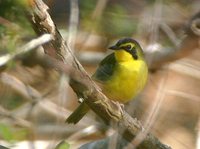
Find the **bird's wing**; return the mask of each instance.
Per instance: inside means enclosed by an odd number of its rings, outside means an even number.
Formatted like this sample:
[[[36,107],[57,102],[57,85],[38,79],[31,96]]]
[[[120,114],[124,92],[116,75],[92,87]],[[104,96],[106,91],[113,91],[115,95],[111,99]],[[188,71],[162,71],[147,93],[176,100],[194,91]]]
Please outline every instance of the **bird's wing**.
[[[112,53],[102,60],[102,61],[99,65],[99,66],[96,71],[93,75],[92,78],[97,81],[100,82],[104,82],[110,79],[111,75],[112,76],[115,69],[115,67],[117,63],[115,58],[114,53]]]

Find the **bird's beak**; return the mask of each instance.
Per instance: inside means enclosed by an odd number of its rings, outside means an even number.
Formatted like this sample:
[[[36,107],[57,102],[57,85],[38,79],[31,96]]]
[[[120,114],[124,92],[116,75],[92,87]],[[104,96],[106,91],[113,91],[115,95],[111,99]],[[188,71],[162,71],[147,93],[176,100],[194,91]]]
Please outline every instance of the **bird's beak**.
[[[109,49],[114,50],[118,50],[121,49],[117,46],[115,45],[108,48]]]

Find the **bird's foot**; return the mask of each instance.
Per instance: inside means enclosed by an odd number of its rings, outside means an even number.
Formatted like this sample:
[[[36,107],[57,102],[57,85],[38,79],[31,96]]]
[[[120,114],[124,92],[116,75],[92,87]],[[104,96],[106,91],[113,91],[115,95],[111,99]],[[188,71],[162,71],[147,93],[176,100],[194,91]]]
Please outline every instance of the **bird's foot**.
[[[120,103],[121,102],[116,101],[118,107],[120,108],[120,112],[122,113],[125,109],[125,108],[124,104]]]

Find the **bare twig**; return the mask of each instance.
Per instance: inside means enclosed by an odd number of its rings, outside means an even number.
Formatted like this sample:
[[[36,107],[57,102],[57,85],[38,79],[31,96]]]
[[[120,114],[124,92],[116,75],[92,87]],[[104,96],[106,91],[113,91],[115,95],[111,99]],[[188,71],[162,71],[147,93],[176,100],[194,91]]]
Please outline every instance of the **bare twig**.
[[[64,124],[44,124],[40,125],[36,127],[35,126],[35,130],[34,128],[36,135],[37,133],[39,138],[41,137],[45,137],[49,138],[49,136],[50,134],[52,138],[52,134],[56,135],[57,137],[56,139],[60,138],[62,136],[69,136],[71,134],[84,130],[84,128],[82,127],[76,127],[76,131],[75,129],[74,131],[75,127],[73,126],[69,126],[68,124],[68,126]],[[74,139],[70,140],[70,141],[74,141],[72,140]]]
[[[69,28],[69,32],[68,41],[68,45],[72,48],[70,49],[74,49],[76,37],[78,27],[79,17],[79,13],[78,0],[70,0],[70,13]]]
[[[169,69],[170,69],[174,71],[179,72],[186,75],[193,77],[197,79],[200,79],[200,64],[194,62],[196,61],[192,60],[182,59],[184,60],[179,60],[174,63],[173,63],[169,65]]]
[[[34,49],[52,40],[52,36],[49,34],[46,34],[42,35],[36,39],[31,40],[31,41],[19,48],[17,48],[17,50],[13,53],[7,54],[0,57],[0,67],[4,65],[9,61],[19,55],[29,52]]]
[[[28,85],[26,85],[18,79],[13,76],[10,75],[6,73],[2,73],[0,76],[0,81],[7,85],[8,85],[13,89],[19,93],[23,96],[29,101],[34,101],[35,99],[38,103],[37,104],[39,107],[52,115],[53,115],[60,119],[65,120],[66,116],[70,114],[70,111],[67,110],[59,106],[58,106],[52,102],[45,98],[43,98],[41,94],[36,90],[30,86]],[[41,99],[43,100],[40,100]]]
[[[73,55],[69,48],[68,48],[60,34],[56,28],[49,15],[47,11],[47,6],[40,0],[34,0],[34,4],[32,6],[32,11],[29,11],[31,20],[31,24],[32,23],[36,32],[40,35],[47,32],[53,34],[55,40],[48,44],[44,46],[45,52],[53,57],[59,58],[55,56],[58,55],[62,58],[63,62],[68,64],[62,64],[66,67],[62,68],[69,70],[70,84],[73,89],[76,93],[80,97],[84,98],[89,107],[97,114],[106,122],[112,121],[115,125],[119,126],[118,130],[126,140],[131,141],[139,132],[144,130],[140,123],[135,119],[131,118],[125,111],[124,112],[118,104],[110,100],[104,95],[102,93],[87,74],[83,68]],[[156,138],[152,134],[147,134],[146,138],[143,141],[138,147],[138,149],[144,149],[142,148],[151,149],[155,148],[158,149],[168,149],[171,148],[163,144]],[[51,52],[56,55],[50,55]],[[52,48],[46,48],[50,46]]]
[[[165,22],[161,21],[160,26],[162,30],[166,33],[170,40],[174,45],[175,46],[176,46],[180,43],[179,39],[178,39],[173,31]]]
[[[80,51],[77,55],[77,57],[80,61],[81,63],[88,64],[97,65],[106,55],[105,53],[101,52],[96,52],[86,51],[82,52]]]
[[[184,30],[185,34],[184,37],[178,45],[174,47],[171,47],[158,50],[145,50],[145,54],[147,55],[147,59],[149,59],[151,60],[149,64],[150,69],[157,69],[164,65],[165,64],[171,62],[189,55],[190,54],[195,50],[199,48],[200,34],[200,12],[198,12],[195,16],[191,18]],[[153,56],[153,60],[152,58]]]
[[[4,117],[8,118],[12,120],[19,125],[23,127],[29,128],[33,127],[32,126],[31,122],[27,121],[23,119],[19,118],[16,116],[11,112],[5,109],[1,106],[0,107],[0,115]]]
[[[87,43],[91,44],[91,41],[93,37],[94,29],[96,29],[96,27],[98,24],[107,5],[108,0],[98,0],[97,2],[94,10],[91,17],[91,21],[94,22],[92,27],[90,28],[88,33],[86,33],[88,34],[84,36],[84,38],[81,43],[83,45],[82,49],[83,48],[87,45],[89,44]]]
[[[108,1],[109,0],[98,0],[95,8],[92,14],[92,19],[95,20],[96,19],[98,21],[102,15],[102,12],[103,14],[105,7],[106,9],[106,5]]]
[[[200,97],[197,95],[192,94],[180,91],[174,90],[167,90],[165,91],[167,95],[168,94],[181,97],[181,99],[184,98],[182,99],[192,100],[196,102],[200,102]]]
[[[0,24],[6,26],[10,27],[8,26],[12,24],[13,24],[13,23],[6,19],[2,17],[0,17]],[[15,25],[16,25],[16,24],[15,23]]]
[[[68,141],[75,141],[79,140],[79,139],[84,137],[88,135],[89,134],[90,134],[94,133],[98,131],[98,129],[96,125],[92,125],[90,126],[89,126],[79,131],[77,131],[67,138]]]

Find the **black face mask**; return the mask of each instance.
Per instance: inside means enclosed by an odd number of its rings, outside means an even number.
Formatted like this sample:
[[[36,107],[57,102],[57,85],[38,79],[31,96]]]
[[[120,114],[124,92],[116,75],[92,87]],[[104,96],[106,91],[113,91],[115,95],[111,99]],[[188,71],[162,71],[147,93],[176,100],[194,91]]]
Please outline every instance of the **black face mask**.
[[[132,49],[130,49],[131,47],[132,46],[128,47],[130,46],[120,47],[116,45],[113,46],[109,47],[109,49],[114,50],[118,50],[122,49],[126,51],[131,54],[134,59],[137,60],[138,58],[137,52],[134,46]]]
[[[137,60],[138,58],[137,52],[134,46],[131,50],[128,46],[127,49],[125,46],[124,50],[131,54],[134,59]]]

